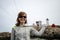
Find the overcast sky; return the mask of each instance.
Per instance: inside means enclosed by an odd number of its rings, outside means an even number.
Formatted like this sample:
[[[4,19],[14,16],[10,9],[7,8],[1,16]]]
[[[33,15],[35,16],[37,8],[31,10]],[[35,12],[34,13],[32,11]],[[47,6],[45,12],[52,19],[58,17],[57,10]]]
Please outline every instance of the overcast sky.
[[[60,17],[59,19],[60,15],[60,0],[0,0],[0,32],[11,32],[11,29],[14,25],[16,23],[16,19],[18,12],[23,11],[27,13],[28,19],[27,17],[28,21],[28,24],[32,24],[36,22],[35,21],[39,20],[42,21],[43,24],[46,24],[46,18],[49,18],[49,24],[53,24],[53,23],[57,25],[60,25]]]

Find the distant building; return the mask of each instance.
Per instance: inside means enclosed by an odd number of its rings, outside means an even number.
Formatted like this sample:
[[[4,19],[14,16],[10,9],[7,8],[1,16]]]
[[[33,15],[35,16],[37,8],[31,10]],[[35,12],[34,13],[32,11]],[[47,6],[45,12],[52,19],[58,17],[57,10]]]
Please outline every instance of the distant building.
[[[36,21],[36,25],[38,26],[42,26],[42,21]]]

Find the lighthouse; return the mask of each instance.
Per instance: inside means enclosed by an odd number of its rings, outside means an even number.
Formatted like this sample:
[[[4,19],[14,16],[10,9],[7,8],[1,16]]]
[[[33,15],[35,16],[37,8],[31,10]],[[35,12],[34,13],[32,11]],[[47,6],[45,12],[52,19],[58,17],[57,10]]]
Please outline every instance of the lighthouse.
[[[49,26],[49,19],[47,17],[46,21],[46,25]]]

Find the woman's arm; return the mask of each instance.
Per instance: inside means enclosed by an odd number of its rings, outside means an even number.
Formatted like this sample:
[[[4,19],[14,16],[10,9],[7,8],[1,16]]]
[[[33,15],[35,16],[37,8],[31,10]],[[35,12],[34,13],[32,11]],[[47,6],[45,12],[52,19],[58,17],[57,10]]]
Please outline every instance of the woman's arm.
[[[13,27],[12,29],[11,36],[11,40],[15,40],[15,32]]]
[[[32,27],[31,31],[32,35],[39,36],[41,36],[44,32],[46,28],[44,25],[39,31],[38,31]]]

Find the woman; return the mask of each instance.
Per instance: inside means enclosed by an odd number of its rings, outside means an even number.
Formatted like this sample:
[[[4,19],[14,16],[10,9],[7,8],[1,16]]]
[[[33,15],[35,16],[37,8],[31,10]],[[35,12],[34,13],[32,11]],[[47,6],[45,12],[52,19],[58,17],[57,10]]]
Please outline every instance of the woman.
[[[19,12],[17,19],[17,21],[16,25],[12,28],[11,39],[12,40],[30,40],[30,32],[32,35],[41,36],[42,35],[46,27],[42,27],[41,30],[37,31],[34,27],[29,27],[26,25],[27,21],[27,14],[24,12]]]

